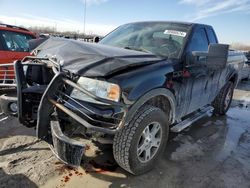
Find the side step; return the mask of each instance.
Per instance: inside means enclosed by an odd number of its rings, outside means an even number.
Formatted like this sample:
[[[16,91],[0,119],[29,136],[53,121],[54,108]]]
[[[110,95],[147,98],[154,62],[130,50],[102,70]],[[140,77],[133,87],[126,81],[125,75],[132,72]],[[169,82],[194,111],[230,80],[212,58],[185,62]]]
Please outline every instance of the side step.
[[[214,108],[210,106],[206,107],[205,107],[196,112],[194,115],[182,121],[171,128],[171,131],[174,132],[179,132],[183,130],[191,125],[196,121],[209,114]]]

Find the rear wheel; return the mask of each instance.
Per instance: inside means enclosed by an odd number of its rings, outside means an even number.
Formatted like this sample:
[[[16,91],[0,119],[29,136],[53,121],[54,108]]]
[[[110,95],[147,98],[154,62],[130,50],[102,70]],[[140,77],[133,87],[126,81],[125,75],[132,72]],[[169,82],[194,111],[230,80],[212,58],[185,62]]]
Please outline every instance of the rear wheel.
[[[152,169],[154,164],[160,155],[163,151],[165,147],[167,142],[169,129],[168,122],[168,118],[164,112],[160,109],[155,107],[146,105],[147,106],[142,107],[129,123],[122,128],[115,136],[113,146],[113,151],[114,157],[117,162],[122,168],[131,173],[137,175],[144,173]]]
[[[219,115],[225,115],[229,108],[232,101],[233,93],[234,89],[234,85],[233,82],[229,81],[221,90],[219,94],[214,101],[212,105],[213,105],[214,109],[214,114]]]

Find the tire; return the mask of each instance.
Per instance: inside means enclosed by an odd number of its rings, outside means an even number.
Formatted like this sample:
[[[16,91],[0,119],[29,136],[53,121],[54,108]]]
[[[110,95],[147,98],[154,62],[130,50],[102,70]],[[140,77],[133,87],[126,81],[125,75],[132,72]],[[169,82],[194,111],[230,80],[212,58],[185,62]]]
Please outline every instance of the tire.
[[[234,86],[233,82],[229,81],[221,90],[217,97],[215,99],[212,105],[214,108],[214,114],[217,115],[225,115],[227,112],[229,108],[232,101]]]
[[[17,97],[14,97],[6,95],[1,95],[0,98],[0,110],[5,114],[11,116],[17,116]]]
[[[166,146],[168,138],[169,128],[168,118],[166,114],[160,109],[149,105],[144,105],[146,106],[141,107],[129,123],[128,123],[115,135],[113,145],[113,154],[116,161],[122,168],[131,173],[135,175],[139,175],[151,170],[157,160],[160,156],[164,150]],[[156,134],[153,133],[155,130]],[[140,153],[142,154],[137,154],[137,152]],[[141,150],[138,148],[142,148]]]

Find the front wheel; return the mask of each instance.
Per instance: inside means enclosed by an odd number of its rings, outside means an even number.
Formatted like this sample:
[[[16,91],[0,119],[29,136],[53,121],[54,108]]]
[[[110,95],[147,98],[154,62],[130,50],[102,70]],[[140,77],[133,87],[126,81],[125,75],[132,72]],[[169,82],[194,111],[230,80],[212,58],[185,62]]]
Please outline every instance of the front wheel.
[[[167,142],[169,129],[168,118],[166,114],[160,109],[152,106],[144,105],[132,119],[129,124],[125,125],[115,136],[113,146],[113,151],[114,157],[117,162],[122,168],[131,173],[137,175],[142,174],[152,169],[154,164],[160,155],[163,151],[165,147]]]
[[[214,101],[212,105],[213,105],[214,109],[214,114],[219,115],[225,115],[229,108],[232,101],[233,93],[234,89],[234,85],[233,82],[229,81],[221,90],[220,92]]]

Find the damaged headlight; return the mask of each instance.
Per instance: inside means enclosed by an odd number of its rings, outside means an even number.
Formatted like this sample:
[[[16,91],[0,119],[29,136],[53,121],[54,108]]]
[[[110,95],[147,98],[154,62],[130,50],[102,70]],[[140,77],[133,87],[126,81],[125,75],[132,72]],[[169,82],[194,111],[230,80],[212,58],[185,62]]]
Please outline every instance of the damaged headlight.
[[[77,83],[79,86],[85,89],[98,97],[109,100],[118,102],[120,99],[120,87],[116,84],[111,83],[104,81],[97,80],[84,77],[80,77],[80,78]],[[92,102],[95,102],[96,104],[96,100],[95,100],[84,93],[83,92],[76,89],[73,89],[71,96],[72,97],[76,99]]]

